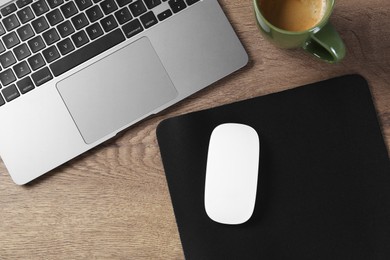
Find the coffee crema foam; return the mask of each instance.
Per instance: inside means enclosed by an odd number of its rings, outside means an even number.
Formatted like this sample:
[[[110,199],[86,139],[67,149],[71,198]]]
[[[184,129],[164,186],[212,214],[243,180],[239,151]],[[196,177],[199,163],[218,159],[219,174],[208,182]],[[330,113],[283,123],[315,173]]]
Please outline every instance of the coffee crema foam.
[[[289,31],[304,31],[314,27],[320,22],[325,14],[326,9],[327,5],[327,0],[258,0],[261,12],[266,19],[273,25],[281,29]]]

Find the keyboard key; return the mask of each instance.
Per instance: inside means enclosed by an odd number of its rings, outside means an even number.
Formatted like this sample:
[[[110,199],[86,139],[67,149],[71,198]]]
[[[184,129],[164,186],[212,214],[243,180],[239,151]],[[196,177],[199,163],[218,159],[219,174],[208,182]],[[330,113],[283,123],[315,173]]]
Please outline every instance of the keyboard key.
[[[145,3],[148,8],[151,9],[159,5],[160,3],[161,5],[161,0],[144,0]]]
[[[75,48],[72,42],[69,38],[67,38],[57,44],[57,46],[61,54],[64,55],[74,50]]]
[[[17,12],[17,15],[22,23],[25,23],[35,18],[35,17],[30,7],[27,7]]]
[[[162,21],[166,19],[171,16],[172,16],[172,12],[169,8],[168,10],[164,11],[157,15],[157,18],[160,20],[158,21]]]
[[[32,39],[33,40],[28,41],[28,44],[33,53],[35,53],[39,51],[44,48],[45,48],[45,45],[42,38],[40,37],[42,36],[38,36]]]
[[[60,7],[60,8],[62,12],[65,17],[65,18],[69,18],[79,12],[78,11],[72,0],[71,2],[69,2]]]
[[[186,0],[187,4],[187,5],[191,5],[199,1],[200,0]]]
[[[5,50],[5,48],[2,42],[0,40],[0,53],[4,52]]]
[[[106,0],[104,1],[103,1],[100,5],[103,10],[103,11],[106,15],[111,13],[118,9],[118,7],[114,1],[115,0]]]
[[[22,61],[13,67],[14,70],[16,75],[18,78],[22,78],[31,72],[29,67],[26,61]]]
[[[52,62],[60,57],[60,55],[56,47],[54,46],[52,46],[47,49],[45,49],[42,53],[47,63],[48,63]]]
[[[87,33],[91,40],[93,40],[102,35],[103,33],[103,31],[99,23],[96,23],[86,28]]]
[[[118,25],[114,17],[114,16],[111,15],[101,20],[101,24],[105,32],[108,32],[116,28]]]
[[[43,59],[42,55],[39,53],[33,56],[28,59],[28,63],[29,63],[31,68],[34,70],[36,70],[40,68],[45,65],[45,61]]]
[[[56,61],[50,65],[51,70],[56,77],[71,69],[96,56],[111,48],[116,45],[125,40],[125,39],[120,29],[117,29],[92,42],[88,45],[66,56],[61,59]]]
[[[15,85],[13,84],[8,87],[2,90],[3,95],[7,102],[9,102],[20,96],[20,95]]]
[[[185,7],[186,9],[186,5],[184,1],[182,0],[171,0],[168,2],[173,12],[176,13],[184,9]]]
[[[121,7],[122,7],[132,2],[132,0],[116,0],[117,4]]]
[[[158,23],[158,21],[153,12],[151,11],[141,16],[140,19],[142,23],[145,28],[145,29],[149,28],[154,25]]]
[[[52,74],[51,73],[47,67],[44,68],[32,74],[31,76],[36,86],[39,86],[47,82],[53,78]]]
[[[16,5],[13,3],[10,4],[1,9],[1,14],[4,16],[6,16],[12,13],[13,11],[14,13],[17,9]]]
[[[147,10],[145,6],[142,1],[139,0],[129,5],[129,7],[134,17],[136,17],[146,12]]]
[[[15,81],[16,79],[14,74],[12,70],[10,69],[8,69],[0,73],[0,80],[3,86],[5,86]]]
[[[51,8],[53,9],[58,6],[59,6],[65,2],[62,0],[47,0],[48,3]]]
[[[135,35],[143,31],[144,30],[141,24],[138,19],[137,19],[128,23],[123,26],[122,27],[123,30],[127,38],[133,37]]]
[[[76,3],[80,11],[81,9],[81,11],[91,6],[92,4],[91,0],[75,0]]]
[[[31,1],[33,0],[17,0],[16,3],[16,5],[20,8],[21,8],[33,2]]]
[[[44,31],[49,28],[48,22],[46,20],[44,16],[38,18],[31,23],[36,33],[38,34]]]
[[[20,24],[15,14],[13,14],[3,19],[3,23],[7,31],[11,31],[21,25]]]
[[[53,28],[43,33],[42,35],[47,45],[51,45],[61,39],[60,38],[55,28]]]
[[[2,24],[0,22],[0,36],[4,34],[5,34],[6,31],[5,30]]]
[[[89,42],[88,38],[85,32],[83,31],[81,31],[73,35],[71,36],[73,37],[71,37],[76,47],[80,47],[84,45]]]
[[[6,35],[2,38],[4,43],[8,49],[9,49],[19,44],[20,43],[19,39],[16,34],[15,32],[12,32]]]
[[[5,102],[2,96],[0,94],[0,106],[4,105],[5,103]],[[1,87],[0,86],[0,88],[1,88]]]
[[[35,88],[33,83],[29,76],[25,78],[21,80],[16,83],[19,90],[22,94],[24,94],[30,91]]]
[[[89,23],[87,18],[85,14],[83,13],[81,13],[75,16],[71,19],[73,24],[77,31],[84,27],[88,25]]]
[[[47,14],[46,17],[49,22],[51,26],[53,26],[63,21],[64,19],[59,9],[55,9]]]
[[[128,8],[122,8],[122,9],[116,12],[115,11],[115,16],[120,24],[123,24],[131,20],[132,18],[132,16]]]
[[[103,17],[103,14],[99,6],[97,5],[90,8],[91,9],[86,10],[86,13],[91,23],[92,23],[98,20],[102,17]]]
[[[3,68],[6,68],[16,63],[16,60],[14,56],[11,51],[9,51],[1,55],[0,56],[0,62]]]
[[[16,57],[19,61],[26,58],[27,57],[31,55],[31,53],[29,49],[25,43],[24,43],[20,45],[19,46],[14,48],[14,50],[13,50]]]
[[[39,0],[35,2],[31,5],[31,6],[36,16],[39,16],[49,11],[49,7],[48,6],[44,0]]]
[[[26,41],[28,39],[34,36],[35,35],[32,28],[29,24],[27,24],[21,27],[22,28],[17,29],[17,32],[19,36],[22,41]]]
[[[75,31],[70,21],[66,21],[57,26],[57,29],[60,34],[62,38],[66,37],[71,34]]]

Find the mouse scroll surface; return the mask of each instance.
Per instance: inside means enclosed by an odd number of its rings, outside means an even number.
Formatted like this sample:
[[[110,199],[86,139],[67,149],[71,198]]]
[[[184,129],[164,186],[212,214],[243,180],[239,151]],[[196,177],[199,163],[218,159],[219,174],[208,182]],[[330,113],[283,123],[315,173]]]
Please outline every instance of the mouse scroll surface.
[[[249,220],[254,210],[257,190],[257,186],[260,146],[258,134],[252,127],[242,124],[228,123],[217,126],[212,133],[210,139],[207,161],[205,187],[205,209],[208,216],[213,220],[219,223],[226,224],[241,224]]]

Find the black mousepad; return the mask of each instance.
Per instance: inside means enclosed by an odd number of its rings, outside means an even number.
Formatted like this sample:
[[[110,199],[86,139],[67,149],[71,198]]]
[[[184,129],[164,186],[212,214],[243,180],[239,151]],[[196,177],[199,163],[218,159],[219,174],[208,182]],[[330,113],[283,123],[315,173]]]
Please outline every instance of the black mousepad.
[[[344,259],[390,259],[390,166],[388,153],[381,133],[371,95],[366,81],[358,75],[349,75],[277,93],[165,120],[158,126],[157,135],[178,227],[186,259]],[[215,126],[227,122],[243,123],[252,126],[259,133],[261,145],[257,201],[252,218],[244,224],[232,226],[215,223],[207,217],[204,207],[204,190],[207,153],[210,135]]]

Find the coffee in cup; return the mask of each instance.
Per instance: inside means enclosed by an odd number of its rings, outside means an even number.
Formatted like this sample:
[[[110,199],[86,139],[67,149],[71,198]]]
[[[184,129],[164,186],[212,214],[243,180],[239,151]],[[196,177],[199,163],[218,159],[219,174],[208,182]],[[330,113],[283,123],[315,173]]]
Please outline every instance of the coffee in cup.
[[[339,62],[345,55],[345,47],[343,42],[335,29],[328,21],[334,7],[335,0],[254,0],[255,15],[259,26],[262,32],[276,45],[283,48],[294,48],[301,47],[315,56],[330,63]]]
[[[281,29],[295,32],[308,30],[318,24],[325,15],[326,5],[327,0],[258,0],[259,4],[263,14],[268,21],[275,26]]]

